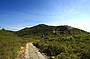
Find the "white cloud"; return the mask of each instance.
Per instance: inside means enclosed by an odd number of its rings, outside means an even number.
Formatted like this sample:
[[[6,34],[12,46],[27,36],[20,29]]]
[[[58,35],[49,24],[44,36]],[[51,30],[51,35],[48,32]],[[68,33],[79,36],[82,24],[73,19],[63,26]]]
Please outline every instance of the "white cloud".
[[[75,19],[77,20],[73,20],[67,23],[69,25],[77,28],[82,29],[86,31],[90,32],[90,19]]]
[[[24,28],[26,27],[17,27],[4,25],[0,25],[1,29],[2,28],[13,30],[19,30]]]
[[[26,27],[6,27],[7,29],[18,30],[25,28]]]

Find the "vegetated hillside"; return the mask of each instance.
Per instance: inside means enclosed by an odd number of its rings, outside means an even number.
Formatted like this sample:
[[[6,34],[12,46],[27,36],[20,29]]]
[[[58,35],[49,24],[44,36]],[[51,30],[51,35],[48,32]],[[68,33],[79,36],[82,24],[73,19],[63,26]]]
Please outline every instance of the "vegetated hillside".
[[[17,52],[22,44],[23,44],[22,39],[15,34],[14,33],[14,32],[6,30],[2,29],[4,30],[0,30],[0,59],[14,59],[16,57],[17,53]]]
[[[67,35],[65,36],[70,35],[79,35],[88,34],[88,32],[83,31],[85,30],[79,30],[81,29],[74,28],[70,26],[65,25],[61,26],[49,26],[44,24],[40,24],[38,25],[33,27],[27,28],[25,28],[17,32],[18,35],[21,36],[34,36],[32,35],[37,36],[47,36],[54,35],[56,36],[65,35],[63,36]]]
[[[38,41],[34,42],[34,45],[39,48],[41,52],[43,52],[47,55],[51,57],[54,56],[56,57],[54,58],[61,59],[90,59],[90,33],[86,32],[86,31],[71,27],[71,26],[64,25],[62,26],[50,26],[42,24],[39,24],[39,25],[32,27],[23,29],[17,32],[18,35],[24,38],[29,38],[34,37],[33,39],[37,40]]]
[[[90,59],[90,33],[86,32],[86,31],[71,27],[71,26],[64,25],[62,26],[49,26],[47,25],[41,24],[33,27],[27,28],[26,28],[16,32],[6,30],[2,29],[4,30],[0,30],[0,58],[3,59],[13,59],[17,56],[17,52],[22,45],[27,42],[33,41],[33,44],[40,49],[40,51],[46,54],[46,55],[52,57],[50,56],[55,56],[55,58],[60,59]]]

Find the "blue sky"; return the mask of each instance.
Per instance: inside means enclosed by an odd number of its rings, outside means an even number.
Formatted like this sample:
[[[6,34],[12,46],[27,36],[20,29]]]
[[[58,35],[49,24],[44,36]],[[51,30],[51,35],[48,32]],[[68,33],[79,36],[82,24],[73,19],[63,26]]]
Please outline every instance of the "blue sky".
[[[81,29],[85,30],[90,32],[90,25],[89,27],[90,23],[89,24],[90,20],[90,6],[89,8],[90,4],[90,0],[0,0],[0,26],[10,30],[19,30],[25,27],[29,27],[39,24],[44,24],[57,26],[58,25],[67,25],[75,27]]]

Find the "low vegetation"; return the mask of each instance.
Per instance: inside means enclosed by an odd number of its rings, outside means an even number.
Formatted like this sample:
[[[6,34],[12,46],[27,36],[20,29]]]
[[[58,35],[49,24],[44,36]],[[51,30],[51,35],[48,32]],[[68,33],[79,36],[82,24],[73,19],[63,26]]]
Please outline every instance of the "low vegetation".
[[[44,53],[48,56],[50,57],[54,56],[57,59],[90,59],[90,33],[89,33],[85,31],[80,29],[74,28],[70,26],[65,25],[61,26],[50,26],[42,24],[32,27],[28,28],[25,28],[21,30],[16,32],[4,30],[0,30],[0,58],[3,59],[14,59],[16,57],[17,53],[18,50],[19,52],[19,49],[22,45],[23,47],[25,43],[29,42],[33,42],[33,43],[36,47],[40,49],[40,51]]]
[[[22,44],[23,46],[23,42],[24,43],[22,39],[12,32],[10,31],[4,30],[0,30],[0,59],[14,59],[16,57],[17,53],[17,52],[19,49]]]
[[[39,42],[35,42],[34,45],[40,49],[40,51],[44,53],[49,56],[55,56],[56,58],[57,59],[90,59],[90,39],[87,38],[90,38],[90,36],[88,35],[83,37],[79,36],[72,36],[68,37],[70,36],[66,37],[61,37],[51,41],[47,39],[48,40],[44,39],[40,40]]]
[[[22,29],[22,30],[17,33],[21,33],[19,34],[18,35],[22,37],[28,37],[26,38],[34,36],[34,39],[38,41],[33,42],[35,43],[33,44],[38,48],[39,48],[41,52],[45,53],[46,55],[52,57],[50,56],[55,56],[56,58],[57,59],[90,59],[90,46],[89,48],[90,42],[90,34],[87,32],[83,30],[71,27],[72,26],[63,25],[65,26],[50,26],[42,24],[29,28]],[[36,37],[38,38],[35,38]]]

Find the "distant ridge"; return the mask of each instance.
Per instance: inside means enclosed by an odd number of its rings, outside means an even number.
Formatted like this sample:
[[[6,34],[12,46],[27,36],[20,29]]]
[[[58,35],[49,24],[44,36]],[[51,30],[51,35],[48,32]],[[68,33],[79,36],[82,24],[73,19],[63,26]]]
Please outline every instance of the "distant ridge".
[[[90,33],[83,30],[76,28],[66,25],[56,26],[51,26],[43,24],[38,24],[40,25],[32,26],[34,27],[25,28],[19,31],[17,31],[17,34],[20,36],[28,36],[26,35],[30,36],[34,36],[32,35],[36,36],[47,35],[45,36],[49,35],[53,35],[54,32],[56,35],[76,35],[81,34],[81,35],[85,34],[89,34]]]

